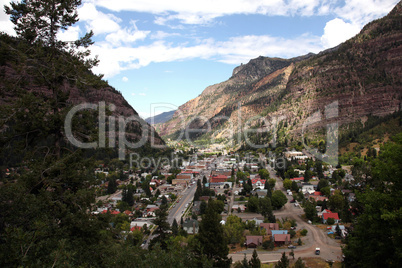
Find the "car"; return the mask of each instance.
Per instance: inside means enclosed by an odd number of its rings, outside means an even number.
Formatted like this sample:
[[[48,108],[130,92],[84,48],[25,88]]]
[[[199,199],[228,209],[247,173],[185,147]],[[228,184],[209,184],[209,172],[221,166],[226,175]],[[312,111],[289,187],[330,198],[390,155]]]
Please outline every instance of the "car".
[[[295,249],[297,247],[294,245],[290,245],[289,244],[288,249]]]

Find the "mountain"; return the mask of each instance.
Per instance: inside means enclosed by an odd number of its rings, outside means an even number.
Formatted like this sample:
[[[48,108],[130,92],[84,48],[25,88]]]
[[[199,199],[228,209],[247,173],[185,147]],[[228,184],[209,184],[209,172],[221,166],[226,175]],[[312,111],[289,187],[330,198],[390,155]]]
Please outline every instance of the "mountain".
[[[402,89],[402,11],[401,2],[386,16],[366,25],[359,34],[336,47],[322,52],[316,55],[311,54],[291,59],[270,58],[261,56],[235,68],[232,75],[227,81],[207,87],[197,98],[191,100],[179,107],[172,119],[161,126],[158,131],[163,137],[176,138],[187,133],[188,137],[207,142],[212,139],[225,140],[234,140],[234,136],[243,138],[236,143],[244,143],[244,130],[248,128],[260,130],[264,127],[276,128],[277,142],[285,144],[289,141],[300,141],[301,132],[322,128],[332,122],[338,123],[342,131],[346,131],[349,125],[359,121],[363,124],[371,117],[381,117],[401,111]],[[254,138],[263,145],[272,140],[273,135],[254,134]],[[325,137],[325,132],[321,131],[317,139]],[[246,124],[249,119],[254,119]]]
[[[112,87],[99,76],[94,75],[89,69],[90,63],[83,60],[79,54],[41,46],[40,44],[31,45],[2,33],[0,39],[0,107],[1,111],[0,126],[0,144],[4,150],[0,154],[0,166],[12,166],[20,162],[28,154],[35,151],[37,146],[56,147],[53,152],[58,157],[64,152],[83,148],[90,149],[91,154],[103,154],[97,158],[126,158],[133,144],[141,145],[135,152],[146,154],[151,154],[157,151],[152,145],[163,145],[164,142],[149,124],[142,120],[124,98],[121,93]],[[21,137],[25,137],[25,145],[21,145]]]
[[[165,123],[165,122],[170,120],[175,112],[175,109],[174,111],[170,111],[162,113],[158,115],[151,117],[150,117],[144,120],[149,124],[155,125],[158,124]]]

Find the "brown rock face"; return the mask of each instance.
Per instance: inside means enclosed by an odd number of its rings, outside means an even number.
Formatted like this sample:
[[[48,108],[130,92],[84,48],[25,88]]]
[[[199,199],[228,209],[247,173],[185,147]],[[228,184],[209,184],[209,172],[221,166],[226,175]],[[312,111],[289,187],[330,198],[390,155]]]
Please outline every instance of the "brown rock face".
[[[369,115],[383,116],[401,110],[402,90],[402,10],[400,2],[387,16],[366,25],[358,35],[335,48],[320,53],[316,55],[311,54],[289,60],[274,58],[259,57],[234,69],[232,77],[227,81],[207,87],[200,96],[182,105],[171,120],[160,126],[160,134],[164,136],[177,137],[187,127],[203,129],[198,136],[209,133],[210,137],[223,137],[225,131],[232,128],[232,132],[242,131],[239,124],[255,116],[262,116],[267,119],[283,117],[292,127],[290,131],[295,134],[300,133],[303,124],[310,115],[319,111],[325,120],[325,106],[337,102],[337,117],[330,120],[336,120],[340,125],[356,121]],[[328,121],[323,120],[315,125],[324,126]]]

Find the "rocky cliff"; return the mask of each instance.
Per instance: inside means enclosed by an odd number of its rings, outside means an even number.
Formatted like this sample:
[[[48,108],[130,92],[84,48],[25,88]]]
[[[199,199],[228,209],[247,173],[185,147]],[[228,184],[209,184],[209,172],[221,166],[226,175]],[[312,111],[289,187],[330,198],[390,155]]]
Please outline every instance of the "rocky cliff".
[[[292,59],[286,59],[259,57],[234,69],[232,77],[226,81],[206,88],[200,96],[187,102],[178,109],[171,120],[162,125],[160,132],[161,136],[176,137],[184,133],[182,129],[202,129],[192,137],[229,137],[235,133],[244,131],[244,122],[253,117],[259,116],[250,126],[257,128],[279,119],[287,123],[283,134],[292,136],[299,135],[307,120],[314,121],[309,127],[325,126],[329,121],[335,121],[340,125],[364,119],[369,115],[382,116],[401,110],[402,90],[402,27],[401,2],[386,17],[372,22],[365,26],[358,35],[335,48],[320,53],[316,55],[312,54]],[[331,104],[337,106],[336,115],[325,114],[325,109]],[[311,120],[311,115],[318,111],[321,120]]]

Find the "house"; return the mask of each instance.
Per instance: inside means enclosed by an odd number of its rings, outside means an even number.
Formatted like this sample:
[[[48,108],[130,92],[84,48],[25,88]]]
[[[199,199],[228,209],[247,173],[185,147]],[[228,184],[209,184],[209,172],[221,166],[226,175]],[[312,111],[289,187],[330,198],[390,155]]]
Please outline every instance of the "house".
[[[345,238],[347,234],[348,234],[344,225],[339,225],[338,224],[339,228],[341,231],[341,237],[344,238]],[[336,233],[336,227],[337,225],[332,225],[331,227],[331,231],[335,233]]]
[[[187,219],[183,224],[183,230],[184,230],[189,234],[197,234],[199,229],[199,224],[197,220],[191,219]]]
[[[288,230],[271,230],[272,237],[273,236],[277,234],[288,234]]]
[[[302,193],[304,194],[309,193],[307,194],[311,194],[315,193],[315,190],[313,185],[311,184],[306,184],[308,183],[302,185]]]
[[[263,240],[263,236],[246,236],[246,244],[247,248],[255,248],[262,245]]]
[[[246,205],[242,205],[242,204],[240,205],[233,205],[232,208],[234,211],[239,211],[240,208],[240,212],[245,212],[246,207],[244,206]]]
[[[198,215],[200,214],[201,210],[200,211],[201,203],[203,201],[194,201],[193,203],[192,212],[193,214]]]
[[[253,189],[259,188],[260,189],[264,189],[266,180],[264,179],[256,178],[251,180]]]
[[[331,218],[333,218],[335,221],[335,223],[339,223],[340,221],[338,214],[339,213],[323,213],[322,215],[323,223],[326,224],[328,219]]]
[[[272,235],[272,230],[279,230],[279,224],[277,223],[262,223],[261,222],[260,227],[265,229],[266,230],[266,234],[268,235]]]
[[[290,234],[276,234],[272,236],[276,247],[277,246],[289,245],[291,242]]]
[[[293,181],[297,181],[296,182],[300,181],[304,181],[304,177],[299,177],[297,178],[293,178],[289,180]]]
[[[321,201],[326,201],[324,200],[328,201],[328,198],[325,196],[321,196],[309,195],[309,199],[312,199],[316,201],[316,202]]]
[[[214,175],[216,176],[212,176],[210,179],[210,183],[222,183],[226,181],[227,180],[227,176],[221,175]]]
[[[322,210],[323,211],[317,213],[317,216],[321,218],[322,218],[322,214],[325,213],[332,213],[329,209],[326,209]]]

